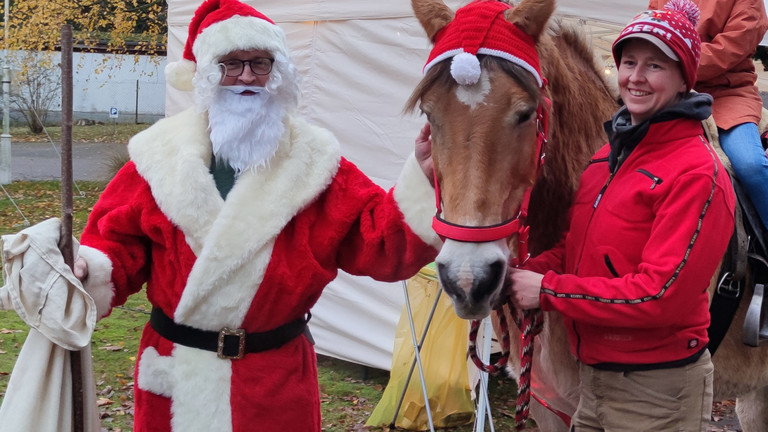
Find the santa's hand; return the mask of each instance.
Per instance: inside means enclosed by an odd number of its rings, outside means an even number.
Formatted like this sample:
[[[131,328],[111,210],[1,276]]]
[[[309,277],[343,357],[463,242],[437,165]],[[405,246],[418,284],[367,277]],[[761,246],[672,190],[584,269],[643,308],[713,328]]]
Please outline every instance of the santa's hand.
[[[73,272],[75,276],[82,282],[86,281],[88,277],[88,265],[86,260],[82,257],[78,257],[75,261],[73,267]]]
[[[540,303],[539,299],[541,291],[541,282],[543,278],[542,274],[537,273],[530,271],[513,268],[509,270],[511,282],[509,295],[512,300],[514,305],[519,309],[523,310],[536,309],[540,307]]]
[[[434,186],[434,176],[432,156],[432,143],[430,135],[431,133],[431,128],[429,123],[426,123],[415,140],[415,157],[425,175],[432,185]]]

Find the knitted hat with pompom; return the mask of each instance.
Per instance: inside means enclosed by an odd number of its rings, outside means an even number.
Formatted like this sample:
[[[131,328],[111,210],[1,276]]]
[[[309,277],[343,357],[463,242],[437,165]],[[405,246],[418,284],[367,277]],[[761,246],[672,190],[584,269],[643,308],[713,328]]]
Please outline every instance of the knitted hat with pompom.
[[[669,0],[662,10],[648,10],[636,16],[623,30],[613,44],[612,49],[615,64],[620,67],[621,55],[624,42],[631,38],[642,38],[654,44],[666,55],[673,60],[680,62],[687,89],[690,90],[694,87],[700,58],[701,46],[700,37],[696,29],[700,14],[697,5],[690,0]]]

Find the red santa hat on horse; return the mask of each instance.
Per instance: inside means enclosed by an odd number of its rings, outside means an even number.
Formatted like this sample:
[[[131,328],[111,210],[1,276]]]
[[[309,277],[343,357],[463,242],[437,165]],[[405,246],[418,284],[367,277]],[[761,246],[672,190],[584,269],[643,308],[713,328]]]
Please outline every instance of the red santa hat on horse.
[[[227,162],[238,172],[266,165],[275,152],[280,138],[284,130],[283,118],[286,113],[296,107],[298,102],[298,81],[295,68],[288,52],[284,32],[268,17],[250,6],[235,0],[207,0],[200,5],[191,21],[182,59],[168,64],[165,71],[167,82],[177,89],[194,92],[195,107],[208,113],[210,135],[216,160]],[[263,87],[222,85],[223,71],[219,61],[225,56],[236,51],[247,51],[260,50],[269,52],[274,60],[274,64]]]
[[[539,87],[544,85],[534,39],[517,26],[506,19],[505,13],[513,7],[503,2],[478,0],[466,5],[457,11],[454,18],[434,36],[434,45],[423,71],[425,74],[433,66],[443,60],[451,58],[451,74],[459,85],[471,85],[477,83],[480,77],[481,71],[478,55],[488,55],[503,58],[521,67],[533,75]]]

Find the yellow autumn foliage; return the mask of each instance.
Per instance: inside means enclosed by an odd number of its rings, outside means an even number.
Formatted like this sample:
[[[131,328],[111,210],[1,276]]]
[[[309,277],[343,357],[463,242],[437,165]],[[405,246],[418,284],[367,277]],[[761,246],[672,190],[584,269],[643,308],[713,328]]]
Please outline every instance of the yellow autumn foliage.
[[[17,0],[9,3],[7,40],[3,41],[2,48],[12,50],[53,51],[60,43],[62,24],[71,24],[73,28],[75,43],[79,48],[87,50],[103,44],[113,53],[125,52],[129,41],[136,44],[147,55],[165,49],[167,37],[165,24],[166,12],[165,0],[25,0],[21,1]],[[4,39],[5,29],[0,36]]]

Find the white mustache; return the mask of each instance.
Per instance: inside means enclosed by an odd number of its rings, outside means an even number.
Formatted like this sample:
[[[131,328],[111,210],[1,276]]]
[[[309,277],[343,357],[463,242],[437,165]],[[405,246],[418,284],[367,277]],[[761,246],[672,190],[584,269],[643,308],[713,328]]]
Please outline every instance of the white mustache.
[[[221,88],[237,94],[241,94],[244,92],[249,91],[258,94],[265,91],[265,87],[257,86],[231,85],[233,86],[221,86]]]

